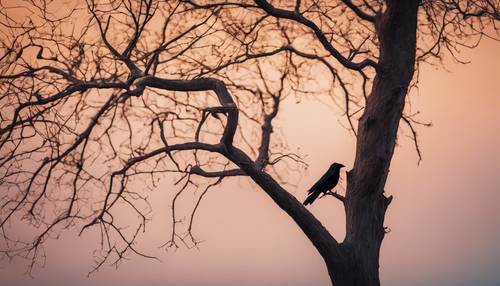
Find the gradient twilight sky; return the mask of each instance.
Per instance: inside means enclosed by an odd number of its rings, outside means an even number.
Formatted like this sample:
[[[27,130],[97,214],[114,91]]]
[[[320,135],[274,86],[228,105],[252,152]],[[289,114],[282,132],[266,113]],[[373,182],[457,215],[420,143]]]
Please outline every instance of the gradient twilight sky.
[[[400,138],[385,191],[395,197],[388,211],[386,224],[391,230],[384,240],[381,257],[381,279],[384,286],[417,286],[422,285],[457,286],[466,285],[487,286],[500,285],[500,140],[500,45],[486,39],[477,49],[462,54],[473,62],[468,65],[447,64],[448,72],[425,65],[421,71],[419,92],[412,95],[413,110],[420,110],[422,119],[434,123],[431,128],[419,127],[419,135],[424,159],[418,167],[411,139]],[[153,219],[145,239],[141,240],[139,248],[159,256],[161,262],[132,256],[117,269],[107,265],[88,279],[86,275],[93,263],[92,254],[98,240],[96,233],[88,232],[79,239],[74,231],[67,231],[57,240],[49,240],[46,249],[46,267],[34,271],[34,280],[22,274],[26,269],[22,261],[0,262],[0,285],[76,285],[175,285],[180,286],[213,285],[330,285],[329,279],[321,257],[291,220],[273,204],[269,198],[245,179],[234,179],[213,190],[201,208],[195,232],[203,242],[199,250],[182,248],[168,253],[156,247],[168,239],[170,228],[169,208],[173,187],[168,185],[152,194]],[[275,126],[285,135],[292,149],[299,148],[310,166],[296,188],[289,188],[290,192],[303,200],[307,188],[321,175],[333,160],[352,167],[354,139],[338,122],[339,115],[328,101],[303,100],[299,105],[289,99],[284,105]],[[310,208],[337,237],[343,236],[343,209],[332,199],[323,199]]]

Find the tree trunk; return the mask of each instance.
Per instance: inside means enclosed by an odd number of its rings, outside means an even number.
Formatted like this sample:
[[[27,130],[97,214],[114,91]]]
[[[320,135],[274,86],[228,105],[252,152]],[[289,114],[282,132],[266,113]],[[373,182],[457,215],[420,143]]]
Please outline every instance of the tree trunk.
[[[348,174],[348,180],[345,203],[346,217],[346,239],[340,246],[342,255],[341,261],[327,261],[329,273],[334,286],[373,286],[380,285],[379,276],[379,254],[382,241],[385,233],[384,224],[384,218],[386,210],[392,198],[384,196],[384,188],[394,150],[399,123],[402,115],[409,84],[412,78],[415,64],[416,42],[417,14],[419,0],[395,0],[388,2],[388,6],[384,14],[377,16],[376,26],[380,44],[380,58],[371,94],[367,99],[365,111],[359,122],[355,161],[353,168]]]

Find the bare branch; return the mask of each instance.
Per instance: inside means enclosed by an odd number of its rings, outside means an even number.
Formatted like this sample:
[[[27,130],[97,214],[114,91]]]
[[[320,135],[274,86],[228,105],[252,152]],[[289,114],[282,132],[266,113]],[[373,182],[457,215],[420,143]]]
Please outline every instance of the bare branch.
[[[255,3],[259,5],[262,9],[271,15],[278,18],[289,19],[295,21],[304,25],[310,28],[315,34],[318,39],[326,50],[345,67],[350,69],[359,71],[364,69],[366,67],[370,66],[376,69],[377,65],[374,61],[370,59],[366,59],[358,63],[352,62],[346,58],[334,47],[332,45],[325,35],[321,30],[315,23],[298,13],[282,9],[276,8],[266,1],[264,0],[255,0]]]

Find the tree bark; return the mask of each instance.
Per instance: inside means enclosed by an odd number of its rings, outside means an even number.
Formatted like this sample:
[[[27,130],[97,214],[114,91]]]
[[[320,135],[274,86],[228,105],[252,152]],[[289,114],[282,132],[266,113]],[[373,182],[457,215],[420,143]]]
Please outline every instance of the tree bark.
[[[385,234],[384,223],[385,212],[392,198],[384,196],[384,188],[394,150],[399,123],[401,118],[409,85],[413,76],[415,60],[418,0],[394,0],[389,2],[386,11],[376,17],[376,26],[380,44],[380,58],[371,94],[367,99],[365,111],[359,122],[355,161],[353,168],[348,174],[348,180],[345,203],[346,219],[346,239],[341,245],[342,260],[331,263],[328,267],[333,285],[338,286],[380,286],[379,273],[379,256],[381,244]]]

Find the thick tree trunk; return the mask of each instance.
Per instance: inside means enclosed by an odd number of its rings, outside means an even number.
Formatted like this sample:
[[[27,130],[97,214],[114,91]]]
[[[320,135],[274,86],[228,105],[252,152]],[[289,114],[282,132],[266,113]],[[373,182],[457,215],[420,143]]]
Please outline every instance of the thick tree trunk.
[[[391,199],[384,196],[384,188],[394,150],[399,122],[401,118],[409,85],[413,75],[415,59],[418,0],[395,0],[388,2],[388,6],[384,14],[377,16],[377,28],[380,44],[380,58],[371,94],[367,99],[365,111],[359,122],[356,155],[355,162],[353,168],[348,174],[348,180],[345,204],[347,224],[345,241],[340,245],[343,260],[327,262],[330,275],[334,286],[373,286],[380,285],[379,278],[379,254],[382,241],[385,233],[384,226],[384,216]]]

